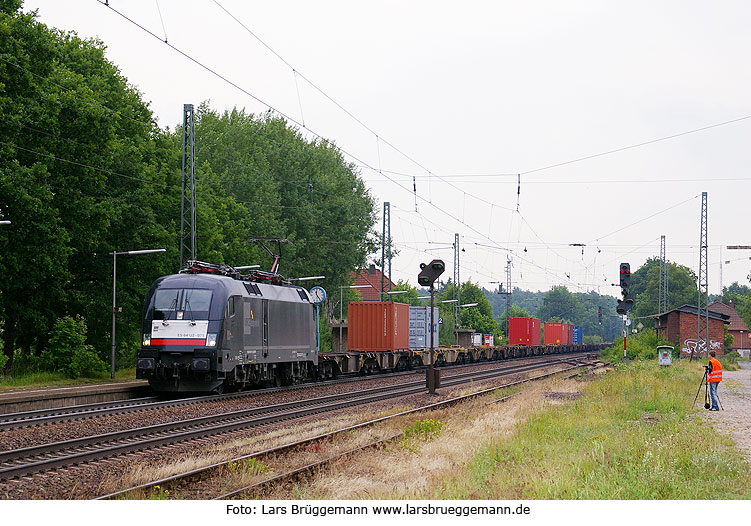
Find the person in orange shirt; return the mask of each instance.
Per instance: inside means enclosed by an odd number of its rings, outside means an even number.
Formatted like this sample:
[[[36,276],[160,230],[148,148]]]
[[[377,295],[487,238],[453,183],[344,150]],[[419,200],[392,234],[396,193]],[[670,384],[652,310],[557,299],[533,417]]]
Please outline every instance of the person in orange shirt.
[[[711,400],[711,406],[710,411],[719,411],[717,392],[718,385],[722,380],[722,364],[715,358],[716,353],[713,349],[709,353],[710,355],[707,379],[707,383],[709,384]]]

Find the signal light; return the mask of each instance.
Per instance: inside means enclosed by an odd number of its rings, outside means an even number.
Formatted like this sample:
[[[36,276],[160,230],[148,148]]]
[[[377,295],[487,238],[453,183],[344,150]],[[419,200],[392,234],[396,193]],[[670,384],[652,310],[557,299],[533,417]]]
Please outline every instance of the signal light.
[[[630,285],[630,263],[620,263],[620,285],[622,289],[627,289]]]
[[[435,259],[428,264],[422,263],[420,265],[421,271],[418,276],[418,283],[423,286],[432,286],[434,282],[445,270],[445,265],[443,261],[438,259]]]
[[[620,284],[623,300],[619,300],[616,310],[618,314],[625,314],[633,307],[634,301],[629,294],[630,281],[631,277],[630,268],[630,263],[620,263],[619,269],[620,279]]]

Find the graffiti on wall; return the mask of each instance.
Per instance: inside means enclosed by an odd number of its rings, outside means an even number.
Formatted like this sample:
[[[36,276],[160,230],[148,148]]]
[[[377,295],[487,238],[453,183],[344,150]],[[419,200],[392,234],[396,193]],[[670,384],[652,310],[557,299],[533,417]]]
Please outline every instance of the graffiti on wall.
[[[683,342],[683,346],[681,349],[681,353],[690,354],[693,352],[695,356],[701,356],[703,355],[708,356],[708,352],[705,339],[698,340],[695,338],[688,338]],[[722,342],[716,341],[710,339],[710,349],[718,350],[722,350]]]

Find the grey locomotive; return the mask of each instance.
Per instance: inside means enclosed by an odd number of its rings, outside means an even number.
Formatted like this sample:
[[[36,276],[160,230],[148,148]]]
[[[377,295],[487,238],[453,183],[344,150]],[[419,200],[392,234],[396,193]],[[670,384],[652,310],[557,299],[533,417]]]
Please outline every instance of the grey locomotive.
[[[257,271],[244,275],[232,267],[193,261],[179,274],[162,277],[156,280],[145,300],[143,324],[143,342],[138,354],[136,377],[148,380],[154,390],[178,392],[219,392],[263,385],[286,385],[312,379],[316,373],[318,362],[313,304],[305,288],[286,283],[276,274]]]

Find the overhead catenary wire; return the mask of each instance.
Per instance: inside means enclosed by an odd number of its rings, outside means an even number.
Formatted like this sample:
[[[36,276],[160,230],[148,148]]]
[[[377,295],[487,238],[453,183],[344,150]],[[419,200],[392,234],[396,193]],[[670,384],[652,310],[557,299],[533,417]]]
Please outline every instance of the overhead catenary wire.
[[[322,140],[327,140],[301,123],[279,110],[273,107],[243,88],[239,86],[217,72],[168,43],[164,43],[176,51],[201,67],[205,69],[244,93],[260,103],[268,107],[270,111],[276,113],[291,122],[306,129],[306,130]],[[691,133],[739,121],[751,117],[751,116],[733,120],[681,133],[621,148],[589,156],[571,160],[564,163],[560,163],[524,172],[520,172],[520,174],[527,174],[573,162],[578,162],[587,159],[645,145]],[[430,201],[421,196],[417,196],[427,203],[432,205],[438,210],[448,217],[456,221],[500,247],[500,244],[489,236],[485,236],[481,232],[471,225],[440,208],[436,206]],[[383,140],[384,144],[387,144],[394,149],[421,168],[425,170],[430,176],[435,174],[428,170],[422,165],[387,141]],[[148,33],[156,37],[153,33],[138,24],[121,13],[113,9],[116,13]],[[410,191],[407,187],[401,184],[393,178],[385,177],[391,182],[405,191]],[[368,170],[372,170],[384,176],[386,172],[381,167],[377,170],[368,164],[363,163]],[[358,157],[343,149],[339,148],[342,153],[361,163],[363,162]],[[501,206],[494,203],[492,203],[479,197],[469,194],[473,197],[492,206]],[[459,188],[448,181],[444,180],[448,185]],[[103,4],[112,9],[107,3]],[[463,193],[467,191],[462,189]],[[512,175],[520,175],[518,173]],[[440,176],[435,176],[441,179]]]

